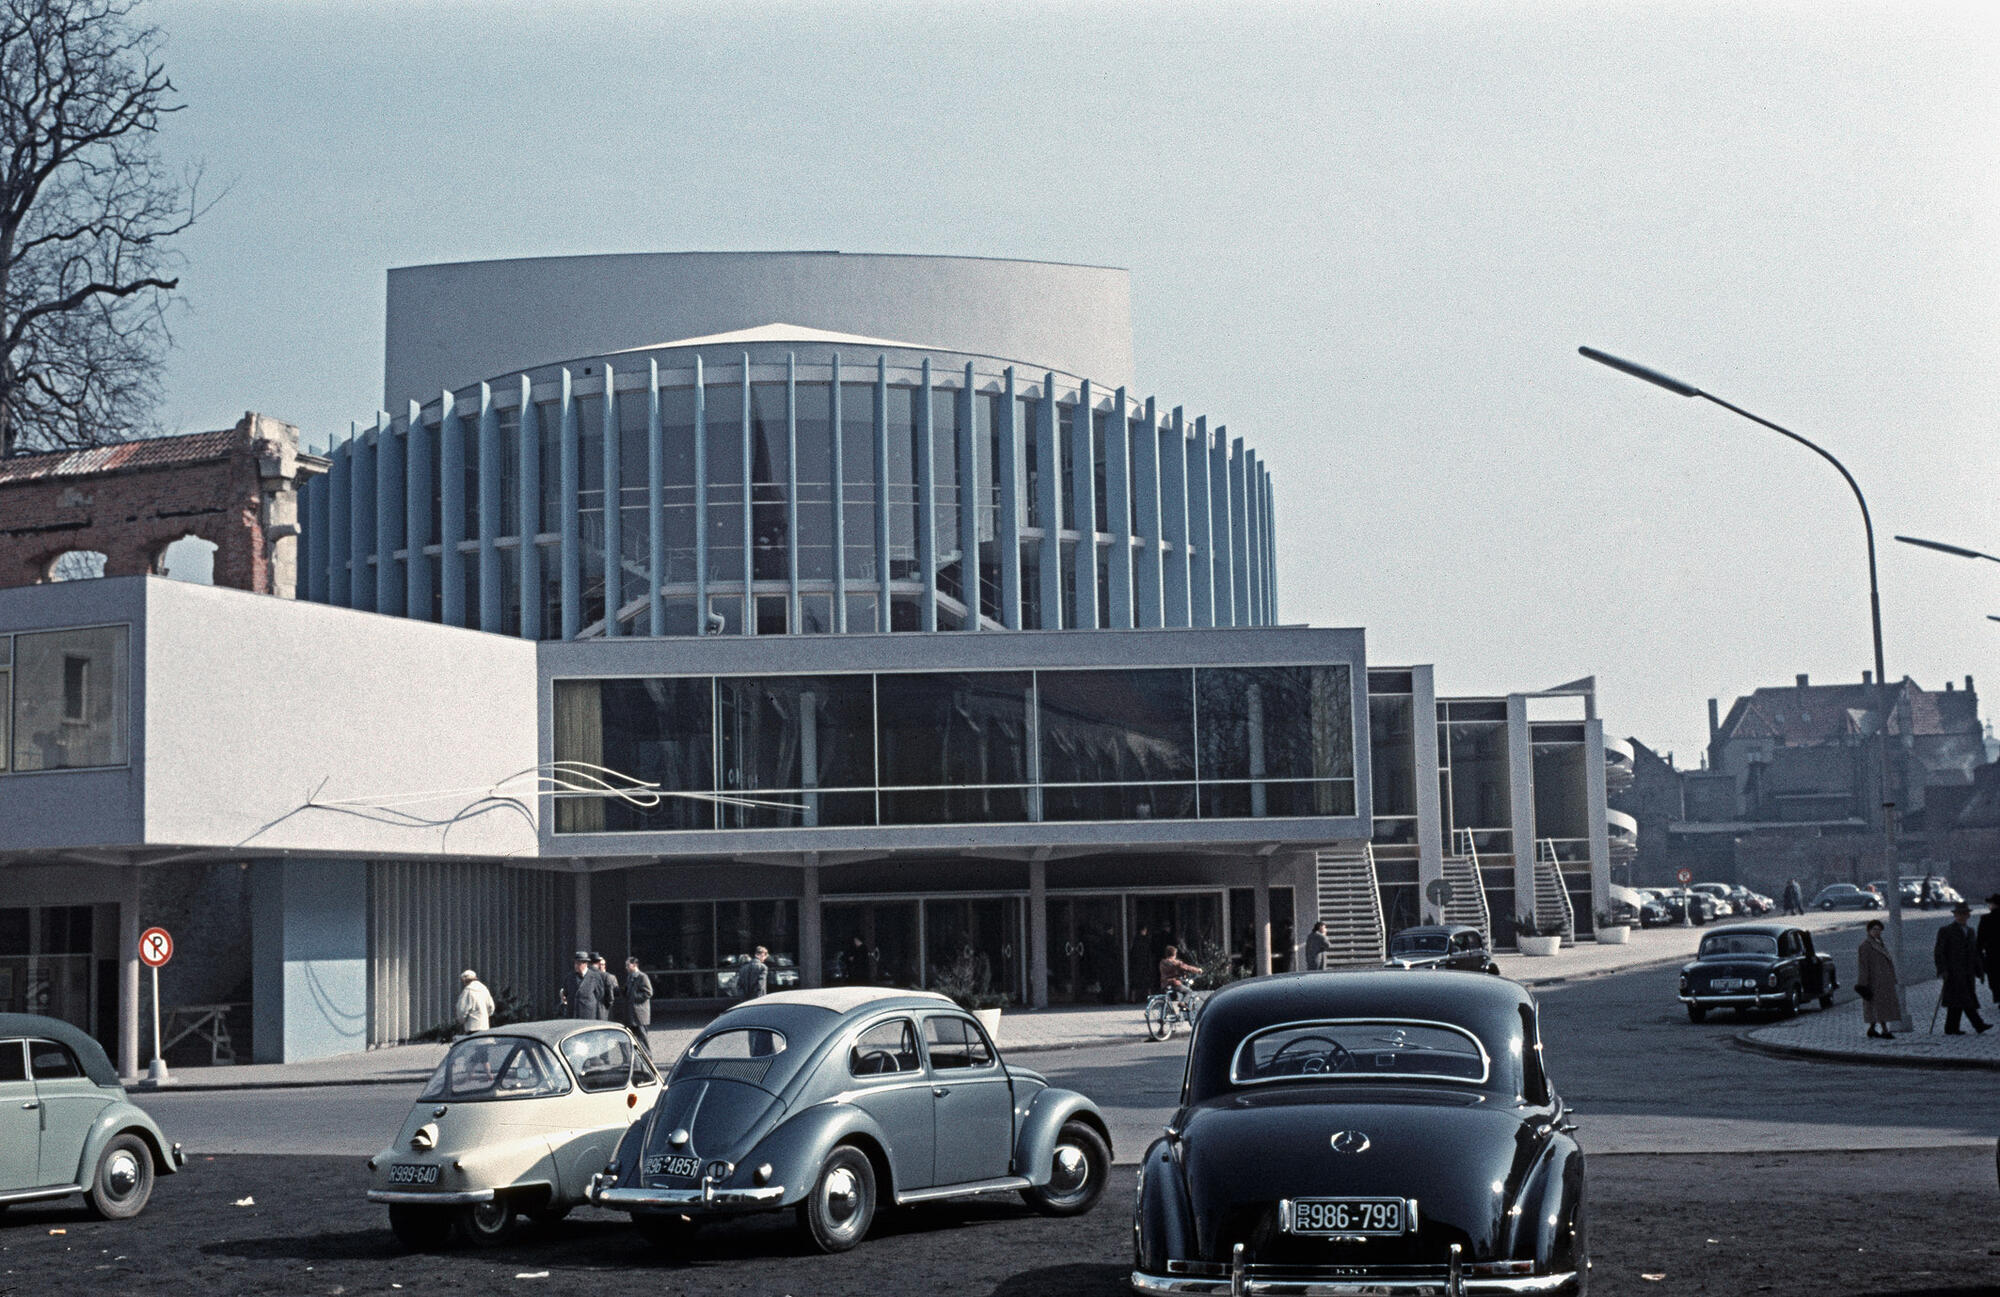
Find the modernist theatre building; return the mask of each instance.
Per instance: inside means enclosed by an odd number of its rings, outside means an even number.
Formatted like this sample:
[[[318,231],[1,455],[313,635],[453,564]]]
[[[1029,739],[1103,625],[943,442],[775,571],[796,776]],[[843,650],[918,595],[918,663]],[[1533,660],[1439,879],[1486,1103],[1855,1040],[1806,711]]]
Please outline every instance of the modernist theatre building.
[[[220,1000],[234,957],[252,1003],[257,1056],[289,1059],[403,1039],[444,1019],[462,966],[545,1006],[568,948],[637,954],[666,1000],[713,1001],[742,953],[767,945],[784,981],[959,986],[1029,1005],[1120,999],[1144,990],[1166,939],[1259,972],[1290,967],[1309,922],[1324,916],[1366,957],[1389,926],[1451,911],[1506,939],[1529,909],[1586,936],[1608,880],[1604,742],[1589,688],[1445,704],[1425,667],[1369,670],[1362,632],[1279,625],[1271,479],[1253,450],[1206,419],[1132,390],[1128,277],[1119,270],[971,259],[793,254],[669,254],[460,264],[391,271],[384,406],[302,489],[298,603],[137,578],[0,592],[0,645],[16,644],[15,695],[74,682],[47,665],[65,633],[107,655],[92,687],[123,709],[120,764],[35,756],[0,782],[0,855],[39,933],[60,898],[96,936],[88,1023],[108,1038],[131,1007],[105,991],[137,921],[235,877],[248,946],[204,973]],[[204,689],[195,664],[284,667],[262,695]],[[1450,705],[1498,729],[1455,767]],[[85,795],[125,808],[86,830],[73,814]]]

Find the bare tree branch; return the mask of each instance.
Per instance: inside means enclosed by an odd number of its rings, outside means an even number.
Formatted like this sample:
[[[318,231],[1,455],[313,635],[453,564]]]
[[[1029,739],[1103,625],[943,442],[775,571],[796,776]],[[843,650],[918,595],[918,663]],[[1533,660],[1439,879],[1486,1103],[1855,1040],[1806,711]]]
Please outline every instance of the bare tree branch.
[[[198,173],[172,176],[159,158],[159,121],[182,107],[159,57],[161,33],[131,20],[136,0],[0,0],[0,457],[20,451],[95,444],[148,433],[163,357],[171,341],[164,313],[178,282],[172,240],[202,216]]]

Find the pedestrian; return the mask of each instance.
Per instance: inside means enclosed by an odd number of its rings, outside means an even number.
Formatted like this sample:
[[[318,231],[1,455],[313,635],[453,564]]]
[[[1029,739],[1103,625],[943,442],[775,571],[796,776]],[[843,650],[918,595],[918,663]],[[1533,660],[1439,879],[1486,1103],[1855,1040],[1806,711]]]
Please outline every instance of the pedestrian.
[[[1331,947],[1324,921],[1314,923],[1305,945],[1304,968],[1309,971],[1319,971],[1324,969]]]
[[[651,1019],[650,1002],[653,997],[653,986],[647,974],[643,972],[637,956],[628,956],[625,962],[624,994],[621,1002],[624,1007],[624,1021],[631,1030],[642,1050],[650,1057],[649,1027]]]
[[[573,954],[573,971],[565,975],[559,993],[560,1004],[567,1017],[574,1018],[587,1018],[592,1016],[585,1004],[585,982],[591,977],[590,957],[589,952],[579,950]]]
[[[2000,891],[1987,897],[1989,912],[1981,917],[1977,935],[1977,947],[1986,971],[1988,982],[1996,1007],[2000,1007]]]
[[[1877,918],[1866,924],[1866,936],[1858,950],[1858,972],[1854,989],[1863,1001],[1863,1017],[1868,1026],[1866,1034],[1869,1038],[1893,1039],[1892,1026],[1904,1018],[1895,963],[1883,939],[1884,923]]]
[[[855,933],[851,938],[845,953],[841,972],[842,978],[848,985],[874,985],[877,979],[874,955],[863,936]]]
[[[1783,893],[1784,915],[1800,915],[1804,914],[1802,889],[1797,878],[1790,878],[1786,884]]]
[[[591,970],[597,980],[598,1009],[592,1016],[599,1020],[608,1021],[617,1019],[618,983],[608,971],[606,959],[600,952],[590,951]]]
[[[747,1000],[763,997],[767,992],[769,972],[767,961],[769,956],[767,948],[761,945],[756,947],[752,956],[739,964],[735,979],[735,991],[738,999]]]
[[[1983,1034],[1991,1026],[1979,1014],[1975,987],[1984,970],[1975,936],[1969,925],[1970,905],[1961,900],[1952,909],[1953,921],[1940,929],[1934,947],[1934,963],[1942,984],[1940,1001],[1946,1012],[1945,1034],[1962,1034],[1961,1017],[1969,1018],[1977,1033]]]
[[[467,969],[461,973],[462,990],[457,1002],[456,1011],[461,1032],[468,1034],[488,1029],[495,1006],[491,993],[478,978],[475,970]]]

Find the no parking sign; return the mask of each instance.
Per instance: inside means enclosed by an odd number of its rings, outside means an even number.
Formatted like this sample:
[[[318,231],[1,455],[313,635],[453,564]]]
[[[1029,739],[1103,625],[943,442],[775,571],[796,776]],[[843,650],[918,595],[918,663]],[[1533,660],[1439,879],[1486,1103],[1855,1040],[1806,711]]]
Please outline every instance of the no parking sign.
[[[168,963],[173,956],[174,944],[170,934],[163,928],[155,926],[148,928],[140,934],[138,952],[139,959],[149,967],[157,969]]]

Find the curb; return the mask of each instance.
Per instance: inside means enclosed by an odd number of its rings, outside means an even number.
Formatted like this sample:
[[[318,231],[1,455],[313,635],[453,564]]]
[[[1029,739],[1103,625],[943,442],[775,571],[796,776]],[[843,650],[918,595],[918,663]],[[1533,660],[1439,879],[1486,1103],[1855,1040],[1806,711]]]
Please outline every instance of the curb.
[[[1965,1058],[1927,1058],[1855,1052],[1817,1046],[1788,1044],[1754,1039],[1754,1032],[1766,1028],[1754,1028],[1733,1034],[1733,1040],[1741,1047],[1776,1057],[1877,1067],[1953,1071],[2000,1071],[2000,1060]]]
[[[1529,978],[1512,978],[1519,984],[1531,988],[1586,981],[1628,973],[1648,971],[1688,963],[1695,957],[1691,954],[1658,957],[1644,962],[1625,964],[1612,967]]]

